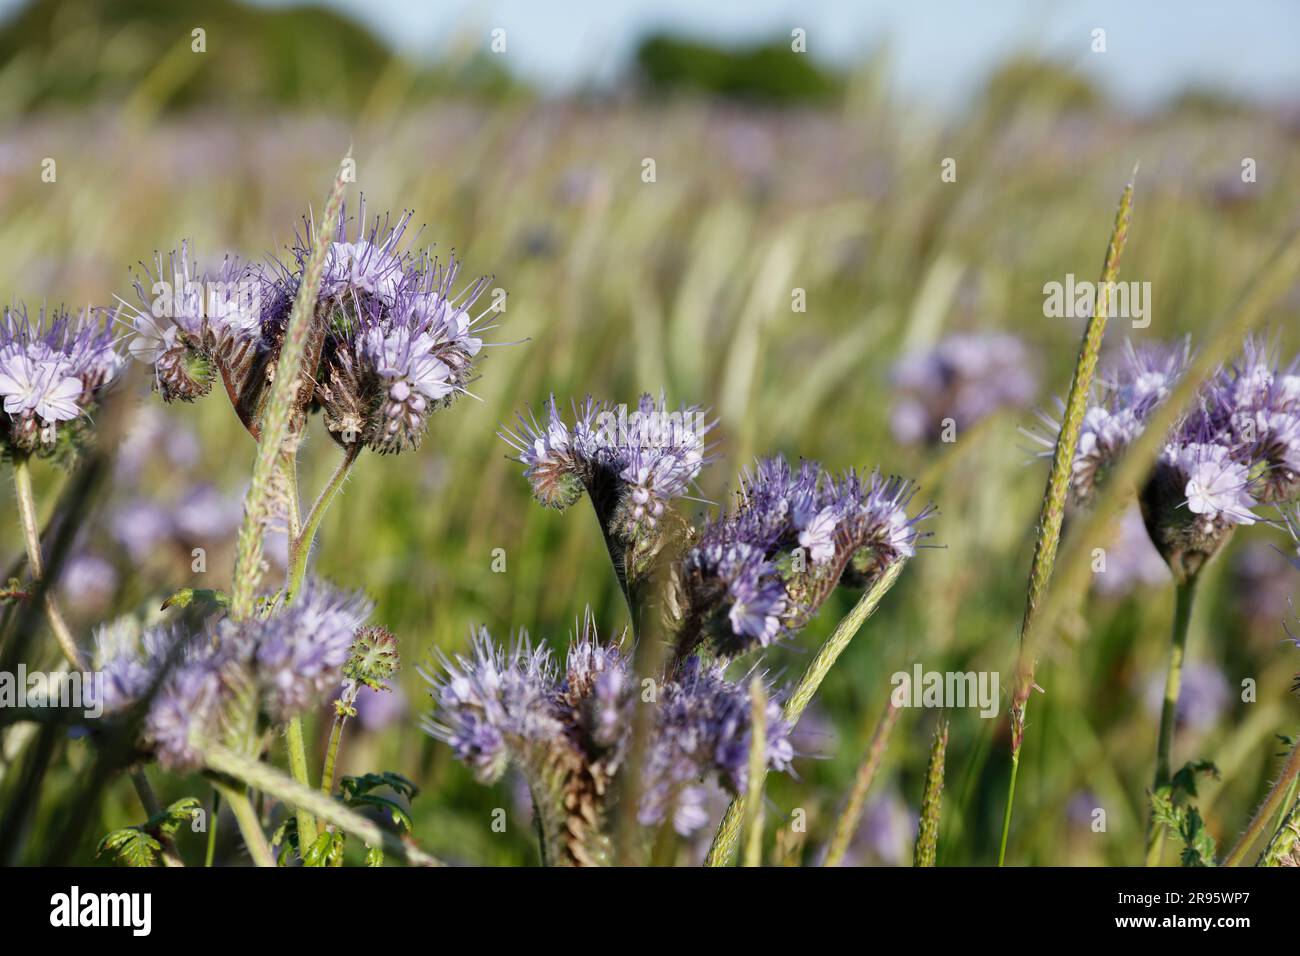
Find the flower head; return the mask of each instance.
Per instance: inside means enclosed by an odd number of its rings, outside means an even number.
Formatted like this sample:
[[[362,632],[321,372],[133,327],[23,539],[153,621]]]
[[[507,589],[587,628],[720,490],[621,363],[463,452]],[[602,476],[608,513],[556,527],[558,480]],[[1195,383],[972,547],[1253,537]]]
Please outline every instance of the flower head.
[[[689,653],[702,641],[708,640],[715,652],[729,657],[769,643],[803,626],[839,583],[863,587],[891,563],[912,556],[921,534],[915,525],[930,513],[928,509],[910,517],[907,509],[915,490],[909,482],[873,474],[865,479],[852,471],[836,478],[807,460],[795,470],[782,458],[759,459],[752,471],[743,473],[733,508],[708,523],[682,561],[678,576],[685,612],[679,636],[679,656]]]
[[[1028,351],[1020,340],[1009,334],[955,334],[941,341],[931,350],[906,356],[893,367],[892,378],[898,395],[891,413],[891,426],[896,439],[909,445],[920,441],[938,442],[943,437],[946,421],[960,430],[966,429],[1000,408],[1025,406],[1032,400],[1037,389],[1037,378],[1031,370]]]
[[[33,322],[23,304],[5,308],[0,323],[0,445],[15,454],[51,456],[59,450],[65,437],[75,440],[81,434],[107,388],[119,373],[123,363],[113,331],[114,314],[83,312],[75,316],[62,309],[42,310]]]

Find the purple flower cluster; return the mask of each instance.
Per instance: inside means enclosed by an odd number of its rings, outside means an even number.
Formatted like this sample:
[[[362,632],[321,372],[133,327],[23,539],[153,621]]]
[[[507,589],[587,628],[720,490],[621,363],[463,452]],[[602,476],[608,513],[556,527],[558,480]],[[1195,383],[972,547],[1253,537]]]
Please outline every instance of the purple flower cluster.
[[[482,783],[496,782],[512,762],[523,770],[535,800],[554,799],[567,808],[583,795],[596,798],[595,816],[602,816],[610,783],[621,767],[632,730],[634,678],[629,657],[618,644],[599,644],[590,617],[570,646],[562,669],[546,647],[534,648],[523,634],[509,650],[495,645],[485,628],[474,635],[470,655],[442,659],[437,672],[419,671],[432,688],[433,712],[421,722],[426,732],[447,743]],[[705,664],[693,657],[670,679],[656,686],[654,731],[648,749],[638,818],[644,826],[656,825],[671,817],[679,831],[688,832],[708,822],[693,810],[694,785],[714,774],[733,794],[745,791],[750,731],[750,703],[746,686],[725,680],[722,666]],[[768,763],[773,769],[787,770],[794,755],[778,703],[771,702],[768,715]]]
[[[410,213],[393,220],[376,216],[368,225],[363,201],[353,236],[346,211],[340,213],[327,254],[307,360],[316,386],[301,397],[301,414],[320,409],[330,434],[345,447],[358,443],[380,453],[397,453],[420,445],[430,413],[468,391],[490,309],[472,317],[470,310],[489,282],[486,276],[454,292],[459,265],[453,254],[445,264],[424,253],[403,249]],[[214,272],[201,272],[190,260],[186,243],[164,263],[160,255],[151,291],[137,281],[141,310],[134,316],[137,333],[131,352],[155,369],[155,385],[165,400],[191,400],[207,392],[218,373],[241,420],[256,435],[264,400],[313,243],[314,225],[309,219],[287,262],[245,263],[228,256]]]
[[[323,695],[340,686],[355,636],[370,613],[370,603],[360,595],[337,591],[310,579],[292,603],[265,617],[237,623],[226,618],[216,619],[194,634],[175,626],[155,627],[138,636],[121,624],[98,629],[96,665],[105,674],[105,714],[118,714],[138,705],[145,707],[141,744],[170,769],[197,766],[204,742],[219,737],[224,728],[261,716],[277,725],[308,709]]]
[[[564,420],[553,395],[549,399],[546,425],[520,415],[517,431],[502,431],[502,436],[515,450],[538,501],[547,507],[566,509],[586,490],[604,526],[629,539],[656,531],[670,501],[685,494],[709,458],[705,437],[715,424],[700,406],[686,405],[671,411],[662,395],[658,403],[647,393],[633,411],[588,399],[575,408],[572,428]]]
[[[1198,390],[1196,404],[1171,428],[1151,475],[1141,489],[1142,512],[1153,543],[1179,579],[1196,573],[1236,526],[1254,524],[1258,505],[1293,500],[1300,490],[1300,359],[1283,368],[1260,342],[1248,339],[1238,360],[1217,370]],[[1166,400],[1189,364],[1190,348],[1186,342],[1174,347],[1127,347],[1114,369],[1102,381],[1093,405],[1087,410],[1073,465],[1072,488],[1075,501],[1088,503],[1120,455],[1142,433],[1153,410]],[[1049,448],[1055,438],[1039,438]]]
[[[111,382],[116,378],[123,364],[113,330],[114,316],[84,312],[75,316],[64,310],[41,310],[34,322],[23,305],[6,307],[0,320],[0,400],[4,412],[0,416],[0,448],[10,454],[52,456],[63,446],[64,436],[75,439]]]
[[[903,444],[941,441],[947,419],[957,430],[963,430],[1003,407],[1026,407],[1037,393],[1037,379],[1031,368],[1028,351],[1020,340],[1010,334],[954,334],[944,339],[928,351],[906,356],[894,366],[891,377],[899,395],[891,412],[891,428],[896,439]]]
[[[689,652],[706,639],[720,655],[731,656],[771,643],[782,635],[801,628],[840,582],[863,587],[886,566],[913,555],[921,534],[915,526],[931,513],[928,508],[911,517],[907,510],[916,489],[910,482],[873,473],[865,478],[853,471],[833,477],[815,462],[805,461],[795,470],[784,458],[760,459],[753,470],[743,475],[733,508],[708,523],[683,560],[679,575],[686,609],[678,646]]]

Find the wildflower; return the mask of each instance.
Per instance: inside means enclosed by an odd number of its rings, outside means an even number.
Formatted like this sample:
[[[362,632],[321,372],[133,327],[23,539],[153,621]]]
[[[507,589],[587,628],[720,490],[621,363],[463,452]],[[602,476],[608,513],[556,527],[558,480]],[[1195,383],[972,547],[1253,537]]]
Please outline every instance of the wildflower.
[[[484,276],[458,292],[453,291],[460,267],[453,255],[446,263],[401,249],[411,215],[405,212],[394,221],[376,216],[367,227],[364,200],[358,215],[358,234],[349,239],[347,212],[341,212],[327,256],[317,310],[320,337],[309,354],[318,355],[309,407],[321,409],[329,433],[345,447],[357,442],[380,453],[396,453],[420,446],[430,413],[468,391],[490,309],[471,317],[470,310],[489,282]],[[262,318],[263,333],[276,353],[304,272],[314,234],[310,220],[294,251],[295,266],[282,266]]]
[[[624,549],[616,562],[621,573],[632,579],[642,577],[662,544],[669,503],[685,494],[709,459],[705,437],[715,425],[700,406],[686,405],[670,411],[662,395],[657,404],[647,393],[630,415],[624,406],[616,409],[588,398],[574,408],[574,423],[571,428],[564,420],[553,395],[549,398],[546,424],[520,416],[516,431],[503,430],[500,435],[512,446],[539,503],[561,510],[570,506],[586,491],[608,540],[620,542]]]
[[[1157,462],[1140,489],[1141,508],[1151,539],[1179,582],[1190,578],[1218,551],[1236,527],[1258,521],[1257,505],[1291,500],[1300,489],[1300,359],[1283,369],[1259,341],[1247,338],[1239,360],[1221,368],[1199,387],[1195,405],[1172,426]],[[1116,460],[1143,431],[1152,411],[1166,400],[1190,363],[1188,342],[1172,348],[1127,346],[1115,368],[1103,379],[1094,402],[1087,412],[1073,464],[1072,497],[1077,504],[1089,504]],[[1055,447],[1053,435],[1037,439],[1049,448]]]
[[[304,711],[319,697],[339,685],[344,665],[348,662],[356,633],[371,612],[371,604],[360,594],[339,592],[310,578],[289,605],[269,618],[248,625],[246,639],[254,643],[253,660],[266,710],[275,722],[282,722]]]
[[[353,642],[371,607],[361,595],[341,592],[310,579],[291,604],[265,617],[236,622],[226,618],[211,619],[195,633],[176,625],[162,625],[137,634],[121,623],[98,629],[96,665],[105,675],[105,713],[113,717],[136,707],[144,708],[140,746],[169,768],[184,769],[200,765],[205,744],[227,738],[240,739],[262,727],[279,725],[314,705],[324,694],[341,685]]]
[[[906,511],[915,490],[910,483],[873,474],[865,480],[852,471],[836,479],[815,463],[804,461],[796,472],[783,458],[760,459],[752,471],[744,472],[733,509],[709,522],[679,565],[678,578],[684,610],[678,637],[679,658],[690,654],[704,640],[715,653],[730,657],[769,644],[805,624],[839,583],[864,587],[889,564],[913,556],[920,535],[915,525],[930,513],[928,509],[912,517]]]
[[[128,320],[134,331],[129,347],[132,357],[153,367],[152,386],[166,402],[190,402],[207,394],[218,376],[235,404],[252,409],[264,383],[263,352],[259,321],[267,280],[258,266],[227,254],[215,269],[201,271],[186,240],[178,248],[165,256],[156,253],[153,267],[140,263],[141,275],[134,280],[137,305],[126,304]]]
[[[97,317],[86,311],[75,316],[62,309],[41,312],[33,323],[23,305],[5,308],[0,324],[0,447],[13,454],[50,457],[64,450],[75,451],[101,398],[121,370],[122,362],[112,330],[113,315]]]
[[[605,826],[633,726],[633,678],[630,659],[619,642],[600,644],[589,613],[560,667],[546,647],[534,648],[523,633],[508,650],[495,645],[485,628],[474,634],[469,656],[442,657],[437,673],[420,670],[432,689],[433,712],[421,722],[427,733],[449,744],[482,783],[497,782],[511,764],[521,768],[536,807],[544,843],[557,862],[592,864],[607,860],[609,841]],[[647,753],[637,817],[647,827],[670,821],[680,832],[688,833],[708,822],[697,792],[699,781],[714,776],[734,794],[747,787],[750,709],[747,686],[726,681],[722,666],[691,659],[678,673],[658,685],[654,723]],[[767,739],[769,767],[787,770],[794,754],[778,703],[769,704]]]
[[[949,420],[956,429],[964,430],[1001,408],[1026,406],[1037,391],[1037,380],[1030,368],[1028,351],[1020,340],[1009,334],[957,334],[944,339],[929,351],[906,356],[893,367],[892,380],[900,394],[891,412],[891,427],[897,440],[905,444],[940,441]]]

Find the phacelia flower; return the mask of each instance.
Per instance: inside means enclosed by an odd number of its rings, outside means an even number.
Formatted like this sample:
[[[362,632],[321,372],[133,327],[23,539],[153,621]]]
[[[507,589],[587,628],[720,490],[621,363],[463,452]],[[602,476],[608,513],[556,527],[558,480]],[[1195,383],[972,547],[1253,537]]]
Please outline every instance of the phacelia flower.
[[[621,642],[600,643],[589,613],[560,665],[545,647],[534,647],[522,634],[508,650],[495,645],[485,629],[474,634],[469,656],[442,657],[437,668],[419,671],[432,688],[433,712],[421,722],[426,732],[450,745],[456,755],[485,784],[499,780],[512,764],[521,769],[537,811],[544,842],[557,862],[583,865],[607,862],[610,841],[606,828],[634,722],[634,677],[629,656]],[[734,794],[747,786],[750,710],[748,686],[726,681],[721,665],[705,665],[693,657],[672,677],[657,684],[653,726],[646,756],[637,815],[645,827],[670,821],[682,833],[706,824],[695,790],[702,781],[714,777]],[[771,702],[768,715],[768,765],[774,769],[787,770],[794,754],[778,702]]]
[[[267,278],[258,266],[228,255],[213,269],[201,270],[185,240],[176,251],[156,254],[153,266],[140,263],[141,274],[135,278],[136,305],[127,307],[134,332],[129,348],[131,356],[153,368],[152,386],[166,402],[190,402],[207,394],[218,377],[244,420],[250,420],[265,382],[264,352],[260,324],[263,299],[268,290]]]
[[[567,425],[552,395],[545,424],[520,416],[516,431],[503,430],[500,435],[512,446],[539,503],[558,509],[568,508],[585,490],[609,539],[622,542],[626,549],[619,567],[631,578],[643,573],[662,542],[664,524],[671,501],[686,494],[709,458],[705,437],[715,424],[700,406],[686,405],[671,411],[663,397],[656,403],[650,395],[643,395],[634,411],[597,402],[589,398],[574,408],[574,425]]]
[[[705,640],[716,653],[730,657],[771,642],[804,626],[837,585],[865,586],[888,565],[913,555],[921,534],[915,525],[930,513],[929,508],[911,517],[907,510],[915,490],[909,482],[873,474],[865,479],[852,471],[838,478],[830,475],[814,462],[804,461],[796,471],[782,458],[759,459],[753,471],[743,474],[733,508],[708,523],[677,569],[683,612],[678,638],[679,658],[690,654]]]
[[[0,323],[0,447],[10,455],[52,457],[75,449],[87,432],[91,416],[123,365],[113,327],[114,313],[83,312],[75,316],[62,309],[41,312],[33,322],[23,305],[5,308]]]
[[[344,447],[357,443],[381,453],[395,453],[420,446],[430,413],[468,392],[491,308],[473,316],[470,311],[490,280],[483,276],[457,292],[454,288],[460,267],[453,254],[446,262],[402,249],[411,214],[405,212],[395,220],[377,217],[367,225],[363,200],[357,219],[357,235],[349,237],[349,217],[341,211],[327,259],[316,313],[321,334],[309,355],[318,355],[314,389],[305,408],[322,410],[329,433]],[[315,226],[309,221],[293,253],[294,265],[281,266],[262,316],[263,335],[276,353],[304,274]]]
[[[1199,385],[1193,406],[1181,415],[1167,434],[1156,464],[1140,489],[1139,499],[1149,536],[1179,581],[1194,575],[1220,548],[1237,526],[1256,523],[1259,504],[1284,502],[1296,498],[1300,484],[1300,359],[1283,368],[1260,341],[1248,339],[1237,362],[1224,366]],[[1117,365],[1103,378],[1085,418],[1073,465],[1071,486],[1075,503],[1088,505],[1120,456],[1145,429],[1153,410],[1166,401],[1190,364],[1191,351],[1186,341],[1175,348],[1127,346]],[[1055,433],[1037,438],[1048,450],[1055,447]]]
[[[1037,380],[1032,370],[1028,351],[1020,340],[1009,334],[955,334],[941,341],[930,351],[906,356],[893,367],[892,380],[899,392],[889,420],[896,440],[906,444],[941,441],[948,420],[960,432],[1001,408],[1028,406],[1037,391]]]
[[[340,592],[310,579],[290,604],[265,616],[238,622],[225,618],[211,619],[195,633],[176,625],[163,625],[138,633],[121,623],[98,629],[96,665],[105,675],[104,713],[112,717],[138,707],[144,710],[139,746],[169,768],[193,768],[201,763],[203,746],[280,724],[319,702],[326,693],[341,687],[353,642],[371,607],[361,595]]]

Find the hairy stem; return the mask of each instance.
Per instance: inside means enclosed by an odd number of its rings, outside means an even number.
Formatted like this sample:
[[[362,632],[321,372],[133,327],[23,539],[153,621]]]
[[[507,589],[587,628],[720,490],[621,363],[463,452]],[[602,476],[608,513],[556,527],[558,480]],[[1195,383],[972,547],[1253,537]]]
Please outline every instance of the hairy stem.
[[[214,860],[221,802],[220,797],[220,790],[214,787],[212,807],[208,824],[208,833],[204,864],[205,868],[212,868]]]
[[[1247,826],[1224,860],[1222,866],[1236,866],[1241,864],[1246,854],[1264,830],[1268,821],[1282,806],[1291,784],[1300,774],[1300,741],[1296,742],[1279,777]]]
[[[324,794],[332,794],[335,781],[335,771],[337,755],[341,740],[341,736],[346,717],[340,714],[335,716],[324,760],[320,788]]]
[[[349,475],[361,448],[360,443],[353,443],[346,451],[328,482],[316,500],[297,534],[290,541],[290,568],[288,582],[288,594],[290,598],[299,590],[305,577],[307,564],[317,531],[329,506]]]
[[[301,716],[294,716],[287,724],[285,737],[291,775],[296,782],[304,786],[309,786],[309,773],[307,763],[305,741]],[[300,854],[304,854],[316,839],[319,832],[315,818],[306,808],[298,807],[296,813],[298,832],[298,842]]]
[[[214,785],[218,791],[223,794],[231,809],[255,865],[262,867],[275,867],[275,861],[256,813],[249,798],[245,787],[214,781]]]
[[[32,579],[38,584],[38,590],[43,590],[43,608],[46,619],[63,654],[74,670],[85,671],[86,665],[50,588],[39,588],[39,584],[44,581],[44,565],[39,538],[40,534],[28,460],[24,457],[14,457],[13,470],[19,517]]]
[[[443,865],[440,861],[421,850],[411,840],[401,839],[384,830],[371,820],[312,787],[305,787],[268,765],[220,746],[213,746],[204,752],[205,763],[211,771],[239,781],[291,805],[307,808],[317,817],[360,839],[369,846],[379,846],[414,865]]]
[[[1181,688],[1181,678],[1197,578],[1193,576],[1176,585],[1176,603],[1170,655],[1168,664],[1157,749],[1153,791],[1168,784],[1171,778],[1172,752],[1176,723],[1176,710]],[[1161,853],[1163,834],[1152,813],[1149,817],[1146,836],[1146,866],[1158,865]]]
[[[905,562],[900,560],[888,566],[864,592],[855,606],[838,624],[803,674],[783,709],[783,719],[791,728],[795,726],[833,665],[865,622],[874,612],[897,579]],[[728,806],[706,858],[705,866],[729,866],[737,847],[743,816],[743,799],[735,798]],[[762,788],[766,773],[764,769],[761,780],[749,780],[749,786]]]

